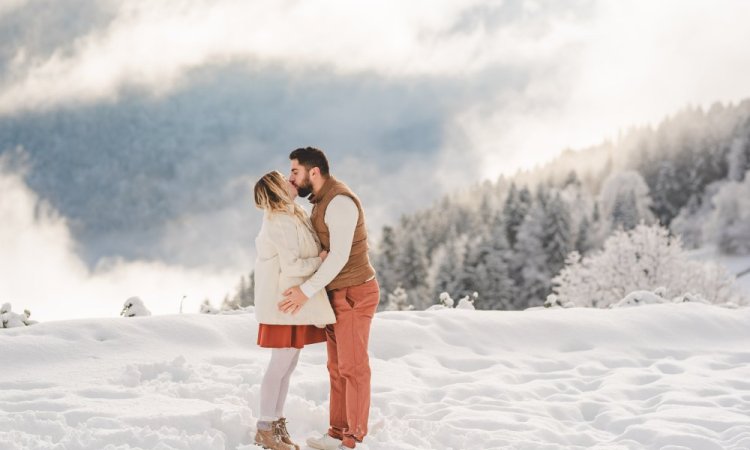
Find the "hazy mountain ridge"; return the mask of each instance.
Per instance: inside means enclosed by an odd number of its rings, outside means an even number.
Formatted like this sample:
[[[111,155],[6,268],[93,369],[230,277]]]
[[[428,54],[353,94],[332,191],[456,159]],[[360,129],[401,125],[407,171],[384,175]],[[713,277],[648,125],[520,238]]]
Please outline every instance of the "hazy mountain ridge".
[[[551,279],[560,269],[562,261],[550,253],[577,250],[583,254],[600,248],[603,241],[618,227],[631,228],[640,220],[668,225],[681,214],[671,232],[679,234],[692,232],[691,225],[700,226],[712,209],[710,198],[728,182],[741,182],[750,166],[750,99],[734,105],[715,104],[707,110],[689,106],[654,127],[635,127],[621,134],[616,141],[577,151],[568,150],[545,165],[491,182],[485,182],[445,197],[431,207],[403,216],[399,224],[385,228],[374,259],[379,272],[384,299],[399,285],[404,286],[418,309],[435,303],[439,292],[445,290],[455,296],[478,290],[486,299],[477,306],[488,309],[518,309],[541,304],[551,287]],[[503,293],[480,291],[489,276],[477,267],[486,255],[494,255],[495,263],[483,262],[499,269],[494,278],[497,286],[506,286]],[[710,237],[701,236],[685,241],[690,249],[708,242]],[[689,215],[703,213],[700,219]]]

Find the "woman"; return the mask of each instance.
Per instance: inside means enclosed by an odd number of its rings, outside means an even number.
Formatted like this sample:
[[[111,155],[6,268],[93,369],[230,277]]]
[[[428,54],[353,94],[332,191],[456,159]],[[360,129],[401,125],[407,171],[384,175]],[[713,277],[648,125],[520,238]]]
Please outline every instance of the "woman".
[[[296,366],[301,349],[305,345],[327,341],[324,326],[335,322],[334,313],[324,289],[317,293],[294,315],[281,312],[277,305],[283,298],[283,292],[290,287],[301,284],[315,272],[327,255],[321,248],[306,212],[292,200],[297,196],[296,188],[287,181],[281,173],[274,171],[263,176],[254,186],[255,205],[264,211],[262,227],[256,239],[257,258],[255,268],[255,313],[259,323],[258,346],[272,349],[271,359],[261,385],[260,410],[255,443],[267,449],[300,450],[298,446],[292,441],[287,430],[283,410],[291,375]]]

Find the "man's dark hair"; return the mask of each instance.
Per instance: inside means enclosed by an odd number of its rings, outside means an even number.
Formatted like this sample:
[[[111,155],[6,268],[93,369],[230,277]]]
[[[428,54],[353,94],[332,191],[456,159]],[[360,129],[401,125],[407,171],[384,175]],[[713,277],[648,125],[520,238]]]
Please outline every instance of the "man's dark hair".
[[[297,160],[299,164],[304,166],[308,171],[315,167],[319,167],[321,175],[325,177],[329,176],[329,166],[328,161],[323,151],[313,147],[307,147],[303,148],[299,148],[292,151],[289,156],[289,160]]]

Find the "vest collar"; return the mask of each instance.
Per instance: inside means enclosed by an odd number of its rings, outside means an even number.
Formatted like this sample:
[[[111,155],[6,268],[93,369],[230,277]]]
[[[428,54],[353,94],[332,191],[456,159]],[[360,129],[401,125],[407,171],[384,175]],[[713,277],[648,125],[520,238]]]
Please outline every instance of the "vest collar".
[[[337,180],[331,175],[328,178],[317,194],[311,194],[308,198],[310,202],[314,204],[318,203],[324,199],[328,193],[333,187],[333,186],[337,184]]]

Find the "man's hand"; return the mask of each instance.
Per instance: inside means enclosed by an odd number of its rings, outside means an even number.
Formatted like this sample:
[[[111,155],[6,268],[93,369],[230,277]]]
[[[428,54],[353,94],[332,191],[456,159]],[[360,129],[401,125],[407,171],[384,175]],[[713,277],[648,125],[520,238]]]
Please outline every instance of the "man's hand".
[[[308,299],[298,285],[287,290],[283,293],[285,297],[278,305],[279,310],[285,313],[295,314],[304,306]]]

